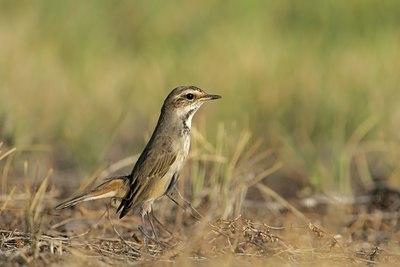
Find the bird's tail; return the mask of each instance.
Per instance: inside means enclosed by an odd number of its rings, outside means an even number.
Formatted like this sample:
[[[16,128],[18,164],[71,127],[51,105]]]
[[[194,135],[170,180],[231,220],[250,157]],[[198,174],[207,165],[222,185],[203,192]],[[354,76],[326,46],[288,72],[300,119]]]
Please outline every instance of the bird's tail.
[[[128,176],[121,177],[111,178],[87,193],[81,195],[64,202],[60,204],[55,207],[56,210],[68,208],[80,203],[92,200],[108,198],[124,198],[127,193],[129,189],[129,181],[130,181]]]

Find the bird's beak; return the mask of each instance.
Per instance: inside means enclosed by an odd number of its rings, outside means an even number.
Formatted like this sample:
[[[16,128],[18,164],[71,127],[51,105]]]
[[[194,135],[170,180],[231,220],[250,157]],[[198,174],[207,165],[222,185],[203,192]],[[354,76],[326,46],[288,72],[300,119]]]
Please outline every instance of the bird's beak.
[[[219,95],[215,95],[207,94],[203,96],[198,100],[205,101],[219,99],[222,97]]]

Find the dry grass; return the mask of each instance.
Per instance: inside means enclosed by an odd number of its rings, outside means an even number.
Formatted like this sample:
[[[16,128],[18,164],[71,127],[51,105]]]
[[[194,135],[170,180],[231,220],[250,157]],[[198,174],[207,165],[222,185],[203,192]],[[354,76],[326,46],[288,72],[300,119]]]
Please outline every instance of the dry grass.
[[[2,181],[8,185],[1,196],[0,251],[0,262],[2,266],[20,266],[63,265],[86,266],[153,264],[162,265],[184,265],[194,266],[206,264],[216,266],[222,264],[226,266],[278,264],[301,266],[366,266],[393,266],[400,258],[400,253],[397,226],[399,220],[398,211],[369,213],[355,208],[363,206],[352,201],[344,202],[311,197],[315,201],[326,205],[328,210],[336,210],[335,214],[307,207],[307,199],[297,199],[297,203],[290,203],[263,183],[256,177],[267,175],[274,171],[276,164],[247,180],[242,177],[248,177],[245,166],[255,169],[258,156],[264,154],[252,145],[244,145],[250,138],[243,133],[239,139],[233,159],[212,161],[214,165],[225,164],[235,178],[235,173],[241,177],[226,184],[246,191],[257,188],[261,194],[270,199],[267,204],[261,199],[247,198],[241,194],[231,194],[227,202],[227,195],[216,196],[210,186],[216,185],[206,180],[202,183],[201,196],[194,195],[184,187],[182,191],[195,198],[194,205],[175,196],[182,208],[167,200],[158,202],[156,213],[171,232],[161,229],[162,244],[151,243],[147,253],[142,249],[142,234],[136,229],[140,222],[139,216],[133,214],[119,221],[107,202],[84,204],[73,209],[57,212],[52,208],[57,204],[59,192],[56,184],[52,183],[52,171],[45,172],[42,177],[31,177],[30,165],[26,161],[23,165],[24,183],[10,181],[8,174]],[[187,171],[200,171],[192,164],[200,164],[205,158],[196,158],[198,151],[196,145],[193,150]],[[13,147],[0,154],[2,163],[16,151]],[[128,159],[109,167],[113,170],[133,160]],[[203,135],[196,133],[195,143],[204,141]],[[207,162],[218,157],[210,152]],[[341,223],[326,223],[341,217]],[[334,231],[323,228],[325,223]],[[391,203],[399,203],[399,196]],[[110,169],[104,169],[102,173],[108,173]],[[208,149],[213,150],[211,143]],[[212,174],[214,169],[208,169]]]
[[[313,224],[281,227],[273,227],[263,223],[256,223],[248,219],[240,217],[233,219],[218,219],[214,221],[200,222],[190,226],[185,226],[184,233],[174,233],[173,237],[163,240],[163,246],[151,245],[148,252],[143,252],[141,241],[131,236],[132,232],[138,236],[138,231],[132,230],[139,221],[131,218],[116,226],[121,230],[128,232],[124,237],[117,234],[113,222],[105,219],[99,219],[96,223],[82,227],[81,231],[88,229],[77,235],[71,233],[47,230],[52,234],[43,233],[35,236],[30,233],[8,230],[1,230],[1,261],[3,266],[29,265],[54,264],[75,262],[76,265],[83,266],[87,264],[94,265],[103,263],[116,265],[131,264],[150,262],[160,264],[179,264],[183,262],[189,265],[197,265],[207,261],[214,267],[222,260],[237,264],[256,263],[260,264],[275,263],[303,266],[315,265],[358,266],[379,264],[379,266],[393,266],[400,258],[400,252],[398,246],[394,246],[398,241],[392,240],[379,246],[367,241],[350,241],[339,235],[334,235]],[[291,216],[286,216],[287,224],[290,224]],[[69,219],[68,223],[76,223],[75,219]],[[96,216],[102,217],[99,212]]]

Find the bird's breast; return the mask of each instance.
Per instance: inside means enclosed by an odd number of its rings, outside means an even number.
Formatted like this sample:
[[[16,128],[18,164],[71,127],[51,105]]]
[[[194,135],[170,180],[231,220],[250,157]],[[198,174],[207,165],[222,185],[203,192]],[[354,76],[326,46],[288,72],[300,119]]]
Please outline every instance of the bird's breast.
[[[157,182],[157,186],[155,186],[150,190],[149,195],[149,200],[154,200],[158,198],[163,196],[167,191],[173,179],[174,175],[179,174],[183,167],[189,151],[190,145],[190,137],[191,136],[187,135],[182,138],[179,138],[174,141],[173,149],[174,148],[177,157],[163,177]]]
[[[184,136],[183,149],[184,158],[186,159],[187,156],[189,152],[190,146],[190,135],[188,134]]]
[[[173,165],[174,165],[174,168],[173,168],[175,172],[180,172],[184,164],[189,152],[190,146],[190,135],[188,134],[180,138],[179,141],[176,146],[178,148],[176,152],[177,156],[175,161]]]

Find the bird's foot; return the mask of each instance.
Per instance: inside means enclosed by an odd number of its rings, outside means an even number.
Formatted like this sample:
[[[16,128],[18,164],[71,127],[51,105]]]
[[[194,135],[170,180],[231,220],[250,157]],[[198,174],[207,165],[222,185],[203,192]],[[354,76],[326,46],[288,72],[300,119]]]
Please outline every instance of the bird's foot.
[[[143,234],[143,243],[142,250],[145,252],[150,253],[150,247],[152,247],[154,246],[150,244],[150,242],[155,245],[154,249],[151,250],[155,251],[160,250],[165,248],[170,247],[169,245],[164,242],[161,241],[157,238],[155,238],[146,231],[143,227],[139,227],[139,231]]]

